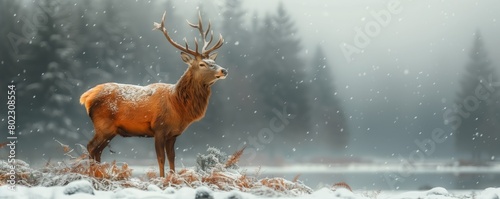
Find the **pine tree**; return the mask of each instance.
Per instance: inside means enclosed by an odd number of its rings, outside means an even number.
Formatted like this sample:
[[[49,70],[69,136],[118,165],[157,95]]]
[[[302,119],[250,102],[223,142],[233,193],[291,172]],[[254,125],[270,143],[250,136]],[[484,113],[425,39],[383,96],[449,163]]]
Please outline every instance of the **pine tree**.
[[[82,87],[84,90],[99,83],[119,80],[125,83],[133,83],[130,81],[136,81],[134,75],[139,73],[145,68],[140,66],[141,59],[136,51],[139,46],[129,30],[121,14],[114,6],[116,2],[111,0],[103,2],[102,8],[92,6],[99,3],[92,0],[84,0],[79,8],[80,15],[76,21],[79,27],[76,33],[80,39],[78,41],[79,51],[76,57],[81,60],[84,66],[84,75],[86,85]]]
[[[4,73],[0,74],[1,77],[7,77],[9,72],[14,73],[10,70],[16,68],[11,66],[15,63],[16,58],[15,56],[18,51],[18,45],[15,45],[19,39],[25,39],[21,34],[21,30],[18,23],[16,22],[18,13],[16,13],[19,9],[18,2],[14,1],[4,0],[0,0],[0,22],[3,26],[0,26],[0,34],[3,35],[0,39],[0,56],[0,66],[2,66],[2,69],[8,69]],[[3,81],[8,78],[1,78]]]
[[[125,2],[113,0],[105,1],[85,0],[78,3],[77,12],[79,13],[74,21],[76,27],[74,33],[78,38],[77,42],[78,48],[76,55],[77,59],[81,61],[82,65],[81,73],[83,82],[78,88],[74,95],[75,99],[76,109],[80,118],[76,121],[83,121],[79,124],[81,135],[86,136],[81,142],[85,143],[91,139],[93,129],[89,118],[84,108],[77,101],[82,93],[98,84],[108,82],[115,82],[128,84],[143,85],[154,83],[167,81],[165,72],[164,65],[160,68],[160,62],[165,59],[152,58],[153,52],[148,52],[152,49],[146,48],[138,34],[134,33],[130,27],[131,22],[125,17],[126,13],[121,11],[136,5],[135,2]],[[109,147],[116,147],[119,151],[121,146],[125,146],[136,143],[137,139],[125,139],[120,143],[110,145]],[[158,38],[164,43],[164,37],[157,34]],[[139,145],[135,147],[144,147],[148,150],[147,146]]]
[[[79,116],[75,110],[78,106],[76,95],[77,86],[81,83],[79,72],[81,69],[79,61],[75,59],[75,53],[78,48],[72,31],[71,11],[72,5],[67,2],[58,2],[46,0],[42,1],[38,1],[34,9],[41,13],[47,17],[47,23],[37,26],[36,33],[30,46],[30,52],[35,52],[25,61],[26,81],[22,81],[19,85],[19,111],[27,116],[23,119],[20,134],[31,137],[28,142],[22,144],[31,144],[31,148],[49,149],[55,147],[53,139],[66,140],[77,140],[81,137],[77,132],[77,128],[74,123]],[[26,154],[27,156],[36,154]]]
[[[465,117],[458,111],[456,116],[462,118],[461,123],[456,131],[457,135],[456,143],[458,149],[472,154],[473,160],[478,161],[481,159],[481,155],[485,153],[491,155],[498,152],[500,144],[500,125],[498,125],[499,117],[498,112],[500,109],[500,91],[493,92],[487,89],[484,85],[494,82],[498,82],[499,79],[487,55],[480,32],[478,30],[475,35],[473,46],[470,55],[470,61],[466,66],[466,73],[461,81],[461,90],[458,94],[458,98],[456,102],[459,108],[466,112]],[[478,90],[489,95],[483,99],[479,99],[476,97]]]
[[[232,66],[237,70],[245,64],[245,62],[241,62],[248,52],[245,48],[241,48],[244,46],[246,47],[250,46],[249,34],[248,30],[244,27],[245,22],[244,18],[246,13],[244,9],[242,0],[226,0],[225,7],[223,14],[223,18],[222,29],[224,33],[224,39],[227,44],[223,52],[224,56],[226,62]]]
[[[222,130],[228,135],[233,135],[242,129],[246,129],[253,125],[243,121],[248,121],[253,115],[253,107],[249,105],[248,96],[253,96],[250,88],[252,83],[249,77],[253,70],[250,66],[249,56],[252,46],[252,39],[249,32],[245,27],[245,19],[246,11],[243,7],[243,1],[239,0],[226,0],[222,14],[222,20],[220,23],[222,28],[221,31],[224,37],[225,45],[219,51],[219,57],[217,61],[222,66],[228,69],[229,73],[227,79],[217,84],[214,89],[218,90],[221,101],[217,102],[224,103],[215,108],[227,113],[237,113],[235,114],[226,114],[223,116],[224,122]]]
[[[302,147],[305,142],[310,142],[304,137],[310,130],[310,123],[309,88],[305,81],[307,77],[307,72],[303,61],[300,56],[301,49],[300,41],[296,36],[297,31],[293,22],[284,7],[283,3],[279,3],[276,14],[266,16],[258,36],[260,47],[256,48],[257,52],[255,56],[259,57],[252,67],[255,71],[257,77],[255,82],[261,102],[264,108],[265,121],[269,122],[270,119],[275,116],[273,109],[282,112],[285,108],[287,113],[294,120],[286,124],[286,129],[281,133],[276,135],[276,140],[282,140],[283,142],[273,146],[278,150],[284,150],[287,152],[292,152],[292,144],[298,148]],[[288,147],[282,147],[282,144],[288,145]]]
[[[2,71],[0,74],[0,93],[7,94],[7,85],[11,83],[16,83],[25,78],[23,73],[24,67],[22,67],[24,63],[24,53],[28,53],[25,48],[28,44],[28,36],[23,35],[22,26],[20,21],[20,15],[24,15],[25,11],[20,9],[19,2],[20,1],[0,0],[0,24],[2,24],[0,27],[0,51],[0,68]],[[0,128],[7,129],[7,120],[5,119],[7,115],[7,106],[2,106],[0,109],[0,118],[2,118],[0,122]],[[0,103],[3,104],[7,104],[7,98],[3,94]],[[1,138],[0,141],[2,143],[7,142],[6,138]],[[0,160],[8,156],[6,155],[0,155]],[[18,116],[17,124],[22,120]]]
[[[1,85],[6,85],[14,80],[18,81],[20,77],[16,75],[22,73],[23,69],[21,64],[29,53],[26,48],[29,42],[29,37],[34,35],[24,35],[28,34],[27,29],[23,32],[21,27],[31,27],[33,24],[26,24],[25,17],[21,15],[25,15],[25,11],[20,8],[18,1],[0,0],[0,24],[3,24],[0,27],[0,45],[0,67],[3,71],[0,75],[0,79]],[[2,87],[0,90],[2,93],[6,93],[6,87]]]
[[[0,82],[5,83],[15,82],[20,89],[32,80],[28,77],[32,74],[40,74],[44,69],[30,66],[30,62],[36,54],[36,52],[32,45],[35,38],[38,27],[45,25],[43,20],[38,21],[32,20],[33,16],[33,12],[28,8],[21,6],[19,1],[0,0],[0,22],[3,26],[0,26],[0,34],[3,35],[0,39],[0,67],[4,70],[0,75]],[[4,90],[6,88],[0,88],[0,90]]]
[[[312,61],[313,73],[312,71],[311,90],[312,95],[314,98],[311,112],[315,113],[312,120],[316,122],[314,134],[318,134],[312,139],[316,140],[312,143],[318,143],[317,146],[327,146],[326,151],[332,152],[332,149],[338,150],[339,149],[344,149],[348,142],[349,135],[347,122],[339,100],[335,93],[337,93],[334,84],[334,80],[332,76],[331,66],[328,64],[326,56],[320,46],[318,46]]]

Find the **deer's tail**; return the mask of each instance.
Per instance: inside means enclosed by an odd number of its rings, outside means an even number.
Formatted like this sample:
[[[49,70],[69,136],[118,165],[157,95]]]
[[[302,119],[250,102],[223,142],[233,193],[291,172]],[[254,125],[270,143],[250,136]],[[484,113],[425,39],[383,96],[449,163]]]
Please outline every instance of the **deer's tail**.
[[[102,90],[104,86],[105,85],[101,84],[94,87],[83,93],[80,98],[80,104],[84,105],[88,115],[89,113],[89,111],[96,98],[97,98],[99,93],[101,93]]]

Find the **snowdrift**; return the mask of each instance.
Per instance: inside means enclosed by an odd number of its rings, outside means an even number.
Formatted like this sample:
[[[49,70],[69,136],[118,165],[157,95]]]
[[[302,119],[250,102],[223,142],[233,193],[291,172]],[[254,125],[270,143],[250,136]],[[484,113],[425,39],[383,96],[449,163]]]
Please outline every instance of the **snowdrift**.
[[[38,186],[34,187],[18,186],[15,191],[8,189],[7,186],[0,186],[0,198],[10,198],[14,199],[29,198],[47,199],[50,198],[54,199],[77,198],[87,199],[98,198],[147,198],[170,199],[246,199],[271,198],[276,196],[270,196],[256,195],[237,190],[227,191],[213,190],[205,186],[194,188],[185,186],[180,188],[169,187],[162,189],[155,185],[150,184],[145,191],[135,188],[119,188],[113,191],[101,191],[95,190],[91,182],[86,180],[78,180],[63,186],[58,186],[48,187]],[[382,192],[378,191],[374,192],[352,192],[345,188],[340,187],[336,188],[323,188],[309,194],[305,194],[293,197],[288,195],[280,198],[313,199],[379,199],[383,198],[390,199],[465,199],[469,198],[484,199],[496,199],[500,198],[500,188],[489,188],[479,192],[471,191],[459,194],[452,193],[443,188],[439,187],[434,188],[427,191],[412,191],[400,193],[396,192]]]

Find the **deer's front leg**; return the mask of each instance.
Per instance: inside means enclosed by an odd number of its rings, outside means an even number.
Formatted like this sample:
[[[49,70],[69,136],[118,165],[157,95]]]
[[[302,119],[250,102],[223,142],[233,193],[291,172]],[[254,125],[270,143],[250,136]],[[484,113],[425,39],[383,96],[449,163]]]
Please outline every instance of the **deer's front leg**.
[[[165,138],[161,134],[157,134],[154,136],[155,142],[155,146],[157,158],[158,163],[160,172],[160,177],[165,177],[164,169],[165,159]]]
[[[175,149],[174,144],[175,146],[176,137],[171,137],[166,140],[166,149],[165,147],[167,154],[170,170],[171,172],[175,172]]]

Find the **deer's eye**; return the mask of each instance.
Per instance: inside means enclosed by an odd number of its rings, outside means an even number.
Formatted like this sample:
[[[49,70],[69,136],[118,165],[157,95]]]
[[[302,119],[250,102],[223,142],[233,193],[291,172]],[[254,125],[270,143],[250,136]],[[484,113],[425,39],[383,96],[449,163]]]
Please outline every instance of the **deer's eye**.
[[[208,66],[204,63],[200,63],[199,66],[202,67],[206,67]]]

